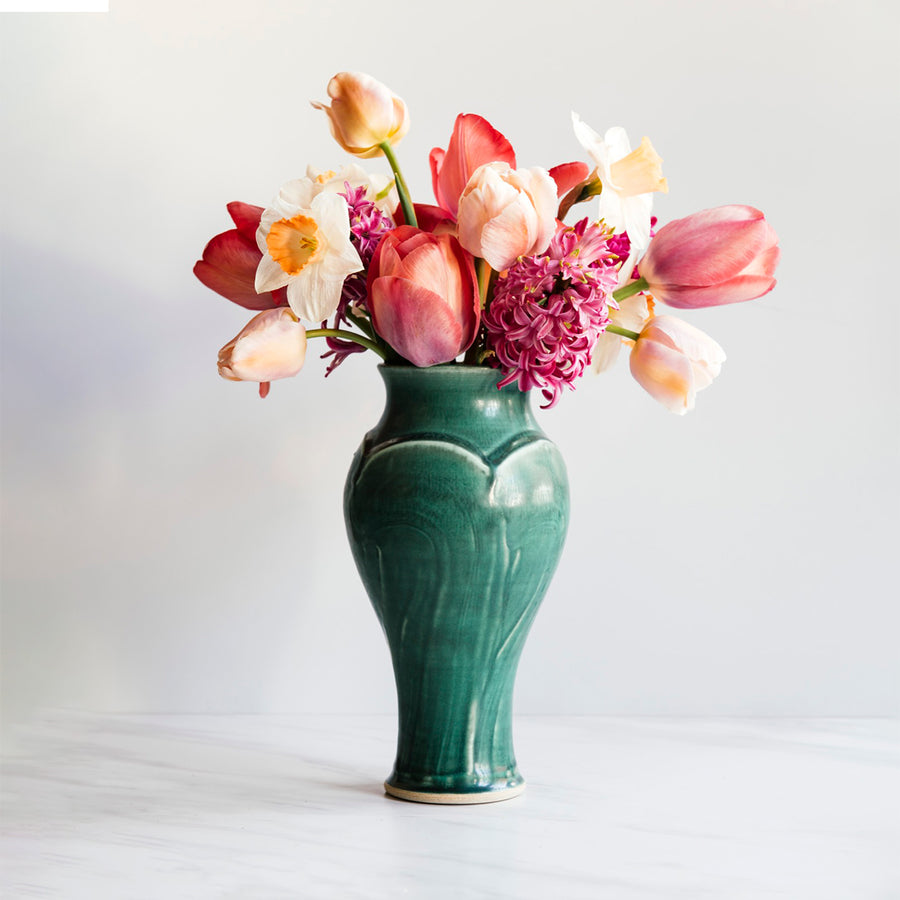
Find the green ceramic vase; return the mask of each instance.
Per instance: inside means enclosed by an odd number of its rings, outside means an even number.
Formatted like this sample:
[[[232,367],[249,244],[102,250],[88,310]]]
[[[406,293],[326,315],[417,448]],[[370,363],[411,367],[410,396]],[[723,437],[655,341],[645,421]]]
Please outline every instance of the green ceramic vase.
[[[568,483],[562,456],[541,430],[532,414],[529,396],[514,385],[497,390],[497,370],[450,364],[424,369],[407,366],[381,366],[386,388],[386,410],[356,452],[346,483],[344,501],[347,529],[355,561],[390,646],[398,696],[399,728],[396,764],[384,787],[389,794],[405,799],[441,803],[474,803],[505,799],[521,792],[525,783],[517,768],[512,739],[512,702],[515,673],[525,639],[557,564],[567,529],[569,509]]]

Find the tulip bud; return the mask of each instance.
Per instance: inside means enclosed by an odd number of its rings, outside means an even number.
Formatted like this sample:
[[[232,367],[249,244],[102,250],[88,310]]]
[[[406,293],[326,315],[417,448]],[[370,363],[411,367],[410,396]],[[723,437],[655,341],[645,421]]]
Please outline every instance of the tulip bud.
[[[461,248],[456,238],[448,234],[431,234],[409,226],[400,226],[387,234],[380,243],[370,265],[368,277],[368,304],[375,330],[402,356],[416,366],[424,367],[452,361],[472,344],[480,324],[480,301],[472,258]]]
[[[696,392],[708,386],[719,373],[726,356],[720,345],[699,329],[685,322],[669,316],[658,316],[651,319],[642,330],[631,353],[630,366],[632,375],[647,392],[671,411],[682,415],[694,408]]]
[[[221,377],[234,381],[247,381],[264,383],[296,375],[304,364],[307,343],[306,330],[289,308],[282,307],[261,312],[252,319],[239,334],[219,351],[218,370]]]
[[[333,136],[343,149],[356,156],[367,158],[381,154],[380,144],[387,142],[394,146],[405,135],[409,127],[409,117],[406,104],[385,86],[368,75],[362,73],[342,72],[332,78],[327,89],[332,102],[330,107],[317,101],[312,101],[313,107],[324,110],[327,114]]]
[[[647,284],[647,288],[658,300],[677,308],[698,308],[750,300],[768,293],[775,285],[774,273],[779,259],[778,237],[761,212],[749,206],[731,205],[702,211],[667,224],[658,231],[638,265],[640,274]]]
[[[460,199],[458,210],[459,240],[462,246],[471,253],[486,260],[493,269],[500,271],[507,269],[519,256],[540,253],[546,249],[556,230],[557,193],[556,184],[545,170],[538,168],[515,170],[502,161],[479,166],[472,175]]]

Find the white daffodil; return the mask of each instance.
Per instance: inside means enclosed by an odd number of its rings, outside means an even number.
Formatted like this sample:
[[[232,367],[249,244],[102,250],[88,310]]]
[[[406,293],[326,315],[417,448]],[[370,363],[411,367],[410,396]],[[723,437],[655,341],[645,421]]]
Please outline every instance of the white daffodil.
[[[626,132],[622,127],[611,127],[603,138],[572,112],[573,127],[577,138],[597,167],[597,175],[603,187],[599,197],[599,216],[617,232],[626,231],[630,240],[630,254],[620,270],[619,284],[629,281],[636,261],[648,246],[650,241],[650,227],[653,191],[668,192],[666,179],[662,176],[661,159],[645,136],[636,150],[632,151]]]
[[[284,185],[272,205],[263,212],[256,236],[258,246],[263,255],[256,272],[255,289],[259,293],[286,287],[289,306],[299,318],[312,322],[320,322],[330,317],[338,308],[344,281],[348,275],[363,270],[361,258],[349,239],[350,227],[347,201],[336,193],[324,190],[311,179],[301,178]]]
[[[359,164],[354,163],[342,166],[337,172],[333,170],[321,170],[311,166],[307,167],[306,178],[312,181],[317,187],[316,193],[323,191],[342,194],[346,192],[346,184],[353,188],[366,187],[366,199],[374,204],[386,216],[391,217],[399,204],[399,196],[393,179],[381,174],[368,174]]]

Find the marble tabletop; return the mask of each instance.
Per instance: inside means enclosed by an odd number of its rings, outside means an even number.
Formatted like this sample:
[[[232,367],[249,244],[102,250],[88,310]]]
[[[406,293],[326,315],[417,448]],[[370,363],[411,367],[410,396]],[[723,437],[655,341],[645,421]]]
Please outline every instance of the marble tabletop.
[[[2,766],[2,898],[341,898],[613,898],[692,898],[818,900],[896,900],[900,893],[900,722],[889,720],[652,719],[593,717],[517,717],[516,753],[529,787],[521,797],[500,803],[457,807],[414,804],[385,797],[381,784],[392,763],[395,723],[390,716],[122,716],[57,713],[43,715],[18,734],[17,749]]]

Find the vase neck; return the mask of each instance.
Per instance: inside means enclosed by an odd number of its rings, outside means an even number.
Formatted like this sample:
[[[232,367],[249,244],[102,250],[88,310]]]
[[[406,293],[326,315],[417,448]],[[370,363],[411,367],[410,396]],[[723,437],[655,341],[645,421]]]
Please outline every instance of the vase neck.
[[[375,430],[379,441],[412,434],[447,434],[479,445],[500,443],[519,432],[541,432],[530,408],[529,394],[512,385],[498,390],[499,371],[484,367],[448,365],[421,369],[408,366],[379,366],[386,388],[386,401],[384,413]]]

